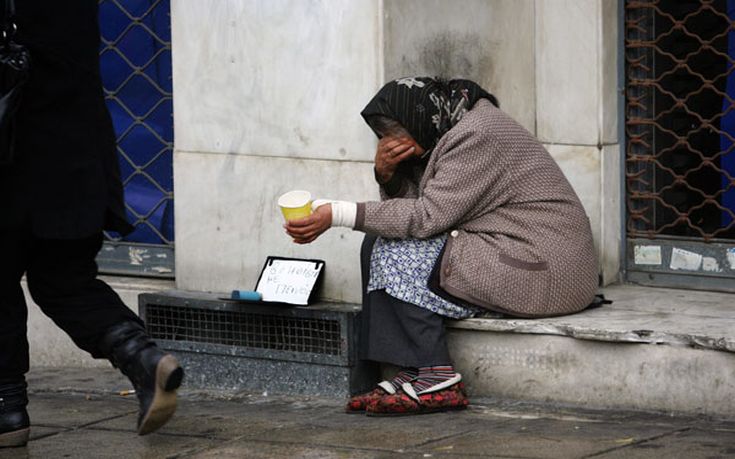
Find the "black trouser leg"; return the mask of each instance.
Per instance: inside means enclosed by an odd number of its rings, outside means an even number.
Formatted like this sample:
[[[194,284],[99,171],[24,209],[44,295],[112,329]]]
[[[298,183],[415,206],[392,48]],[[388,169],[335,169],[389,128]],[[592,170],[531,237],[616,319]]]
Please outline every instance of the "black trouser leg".
[[[22,238],[19,232],[11,230],[0,230],[0,252],[2,259],[0,263],[0,383],[4,380],[15,380],[21,378],[28,371],[29,361],[27,333],[27,308],[20,282],[26,266],[26,255],[29,241]]]
[[[430,311],[390,296],[382,289],[365,294],[369,278],[370,260],[375,237],[367,235],[361,248],[361,263],[363,286],[363,306],[361,323],[360,358],[407,367],[415,367],[445,365],[451,364],[447,343],[443,317]]]
[[[34,300],[46,315],[68,334],[78,347],[88,352],[95,358],[106,357],[99,348],[99,341],[111,326],[128,321],[142,323],[138,317],[126,306],[115,292],[104,282],[96,278],[98,272],[95,258],[102,245],[102,233],[91,237],[75,240],[49,240],[33,238],[33,249],[27,269],[27,278],[29,290]]]

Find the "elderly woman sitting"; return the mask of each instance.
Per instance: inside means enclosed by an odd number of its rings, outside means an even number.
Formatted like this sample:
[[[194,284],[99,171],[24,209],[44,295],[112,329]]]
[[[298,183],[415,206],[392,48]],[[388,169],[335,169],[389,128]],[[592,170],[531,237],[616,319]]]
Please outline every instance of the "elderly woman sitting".
[[[386,84],[361,112],[379,139],[375,161],[375,175],[380,188],[382,201],[357,203],[334,201],[317,208],[312,216],[289,223],[285,228],[297,243],[310,243],[331,226],[345,226],[368,233],[363,248],[363,329],[360,348],[362,358],[402,367],[393,380],[381,382],[374,391],[351,398],[346,411],[380,415],[410,414],[464,408],[468,403],[459,374],[453,370],[446,342],[443,318],[463,319],[486,309],[518,317],[538,317],[574,313],[591,304],[599,281],[589,221],[578,198],[552,157],[531,134],[498,108],[496,98],[471,81],[417,77],[400,79]]]

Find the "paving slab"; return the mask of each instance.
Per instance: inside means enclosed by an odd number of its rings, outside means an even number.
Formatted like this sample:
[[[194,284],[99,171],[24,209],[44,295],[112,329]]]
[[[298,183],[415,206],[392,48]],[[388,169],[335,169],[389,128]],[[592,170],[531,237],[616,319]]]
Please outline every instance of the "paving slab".
[[[110,365],[100,368],[50,367],[40,366],[34,367],[26,376],[30,393],[78,393],[101,394],[116,394],[123,390],[133,389],[130,381],[121,373]]]
[[[694,428],[675,432],[669,435],[662,436],[646,441],[635,442],[595,456],[601,459],[647,459],[655,457],[673,459],[706,458],[728,458],[735,457],[735,431],[703,429]]]
[[[279,458],[287,457],[350,458],[503,457],[507,458],[662,457],[712,458],[729,456],[735,436],[735,423],[696,417],[672,417],[646,413],[590,410],[550,404],[530,404],[512,400],[476,399],[467,411],[398,418],[372,418],[361,415],[349,415],[342,412],[343,399],[318,397],[275,396],[261,393],[182,392],[180,409],[170,423],[155,434],[140,438],[134,432],[136,406],[134,400],[112,394],[106,385],[109,381],[101,376],[99,388],[89,382],[82,392],[36,392],[31,394],[32,418],[32,437],[28,447],[0,451],[0,459],[63,457],[99,458],[218,457]],[[110,419],[100,420],[100,413],[110,414]],[[66,379],[60,371],[58,383],[63,384]]]
[[[216,448],[188,456],[197,459],[220,458],[238,458],[261,459],[286,458],[351,459],[393,459],[397,457],[409,459],[428,457],[422,454],[391,452],[385,452],[370,450],[362,450],[349,448],[329,447],[314,447],[292,443],[276,443],[248,440],[238,440]]]
[[[169,423],[159,430],[160,434],[173,435],[191,435],[223,440],[228,440],[244,436],[250,438],[261,438],[265,435],[270,435],[283,429],[293,428],[298,425],[293,421],[275,419],[265,420],[251,416],[238,403],[237,413],[225,414],[213,413],[207,410],[201,413],[195,413],[197,404],[190,411],[180,406],[174,417]],[[88,428],[92,430],[109,430],[135,432],[136,415],[131,415],[96,424]]]
[[[44,426],[34,425],[30,433],[30,440],[36,440],[53,435],[70,430],[66,428],[60,427],[48,427]]]
[[[133,400],[121,400],[112,402],[109,398],[101,396],[66,396],[55,394],[34,394],[30,399],[28,411],[34,425],[50,427],[75,428],[91,424],[137,412],[137,403]]]
[[[213,446],[212,440],[195,437],[169,436],[154,434],[142,437],[125,432],[105,431],[74,430],[28,442],[28,446],[24,448],[0,449],[0,459],[33,458],[72,458],[127,459],[132,457],[143,458],[161,458],[192,453]]]
[[[462,413],[442,413],[415,417],[377,418],[333,412],[329,423],[323,418],[310,423],[284,427],[269,433],[268,440],[278,442],[292,442],[297,438],[299,443],[312,446],[341,447],[348,447],[356,449],[368,449],[378,451],[405,451],[418,448],[427,443],[466,432],[471,425]]]
[[[487,422],[483,419],[475,419],[471,431],[462,435],[424,445],[416,451],[429,454],[448,453],[464,456],[496,455],[505,457],[554,458],[586,457],[617,446],[660,436],[672,431],[672,427],[642,425],[638,423],[582,422],[561,422],[548,419],[507,419],[504,423]]]
[[[470,429],[475,421],[462,413],[445,413],[414,417],[386,418],[382,419],[344,413],[342,399],[291,399],[287,397],[273,397],[264,403],[262,394],[259,401],[256,397],[229,401],[183,400],[173,420],[158,432],[163,434],[196,435],[221,439],[238,438],[256,440],[265,438],[274,442],[292,442],[297,438],[302,444],[311,445],[372,449],[388,451],[416,447],[424,443],[441,439],[449,435],[458,435]],[[90,429],[116,430],[134,432],[135,414],[94,424]],[[437,431],[436,422],[442,422],[442,429]],[[485,420],[485,426],[493,422]]]
[[[292,428],[300,423],[312,423],[316,419],[337,411],[337,407],[341,406],[341,401],[328,399],[314,399],[307,397],[292,400],[287,397],[274,397],[258,394],[234,396],[226,395],[230,400],[207,400],[195,395],[187,394],[184,390],[180,397],[176,415],[160,432],[170,434],[190,434],[222,439],[230,439],[240,436],[247,436],[251,438],[259,438],[266,432]],[[135,430],[136,413],[95,424],[93,428],[131,431]]]

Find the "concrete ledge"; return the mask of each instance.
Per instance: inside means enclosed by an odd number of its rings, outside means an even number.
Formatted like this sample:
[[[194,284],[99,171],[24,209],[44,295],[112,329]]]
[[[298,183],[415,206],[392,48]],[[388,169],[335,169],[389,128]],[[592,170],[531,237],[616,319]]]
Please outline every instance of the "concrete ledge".
[[[542,319],[480,318],[455,321],[449,324],[449,328],[506,333],[557,335],[592,341],[660,344],[676,345],[731,352],[735,352],[735,294],[655,288],[627,285],[618,285],[603,289],[607,299],[614,300],[613,304],[582,312],[574,315]]]
[[[638,410],[705,415],[733,419],[735,413],[735,295],[621,285],[605,289],[605,296],[615,301],[611,305],[564,317],[531,320],[484,318],[453,322],[449,327],[450,348],[457,368],[463,375],[471,393],[476,396],[499,397],[542,402],[567,403],[598,409]]]
[[[450,348],[457,368],[463,375],[469,391],[473,396],[506,398],[547,403],[564,403],[596,409],[639,410],[673,414],[680,413],[712,416],[731,419],[735,418],[735,353],[669,346],[579,340],[561,336],[514,334],[452,329],[449,334]]]

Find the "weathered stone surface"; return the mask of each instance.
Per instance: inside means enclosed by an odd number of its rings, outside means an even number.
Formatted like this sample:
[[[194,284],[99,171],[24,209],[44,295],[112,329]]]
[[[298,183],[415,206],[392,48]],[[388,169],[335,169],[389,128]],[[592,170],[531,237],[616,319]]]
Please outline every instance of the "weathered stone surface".
[[[320,447],[314,447],[293,443],[279,444],[248,440],[238,440],[219,447],[196,454],[190,457],[197,459],[231,457],[261,459],[276,458],[355,459],[375,458],[380,459],[390,459],[396,457],[397,452],[383,452],[370,450],[366,451],[348,448]],[[407,454],[401,453],[400,457],[408,459],[426,457],[421,454]]]
[[[40,394],[32,397],[28,409],[33,424],[48,427],[77,428],[84,425],[136,412],[138,408],[133,396],[130,400],[117,400],[110,404],[110,396],[88,396],[76,397],[73,401],[61,394]]]
[[[384,5],[384,64],[386,80],[412,75],[443,76],[449,78],[465,78],[473,80],[498,97],[501,107],[531,132],[535,133],[536,122],[534,32],[534,0],[527,0],[385,0]],[[422,24],[418,28],[412,24]]]
[[[168,436],[153,434],[144,438],[127,432],[106,431],[74,430],[31,441],[26,448],[0,449],[0,459],[35,458],[60,458],[64,457],[85,458],[125,459],[133,457],[148,458],[159,458],[194,452],[213,445],[210,440],[194,437]]]
[[[155,434],[140,438],[134,433],[135,413],[123,414],[134,406],[131,399],[109,395],[110,370],[91,369],[89,374],[98,384],[88,381],[80,382],[79,392],[45,392],[50,376],[42,370],[32,372],[30,380],[37,381],[38,393],[31,396],[33,432],[29,447],[0,451],[0,458],[80,457],[111,458],[146,457],[253,457],[257,458],[316,457],[320,458],[469,457],[578,458],[601,454],[605,457],[678,457],[687,458],[726,457],[731,454],[735,423],[688,417],[675,417],[616,411],[597,411],[546,404],[533,404],[497,399],[476,400],[465,412],[443,413],[415,417],[377,418],[342,413],[344,399],[317,397],[290,397],[228,392],[183,392],[179,408],[171,422]],[[72,369],[53,373],[58,386],[68,386],[79,379]],[[44,427],[44,420],[69,427]],[[99,413],[107,413],[111,419],[99,420]]]
[[[358,114],[380,86],[379,2],[364,0],[337,3],[293,0],[220,1],[216,0],[184,0],[171,3],[175,126],[177,151],[358,161],[372,160],[375,137]],[[198,188],[200,192],[222,185],[213,180],[208,187]],[[237,187],[226,187],[228,193],[236,193]],[[189,185],[176,180],[176,188]]]
[[[460,456],[489,455],[496,457],[536,457],[565,459],[570,458],[585,457],[603,450],[656,437],[671,431],[669,426],[645,426],[623,422],[616,423],[604,422],[590,422],[580,419],[576,421],[560,423],[552,422],[548,419],[509,419],[502,423],[488,425],[479,420],[474,431],[464,435],[434,442],[421,450],[436,454],[447,453]]]
[[[601,290],[609,300],[613,300],[613,304],[567,316],[529,320],[512,318],[504,319],[482,318],[453,322],[452,326],[458,328],[512,333],[558,335],[597,341],[680,345],[698,348],[735,352],[735,295],[727,293],[709,292],[643,287],[631,285],[614,285]]]
[[[717,430],[689,429],[685,428],[667,435],[652,439],[647,441],[633,442],[630,446],[617,448],[607,453],[597,456],[602,459],[646,459],[654,457],[677,459],[700,458],[725,458],[735,456],[735,430]]]

